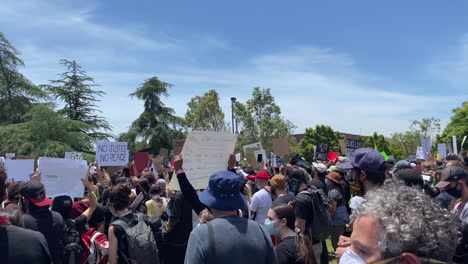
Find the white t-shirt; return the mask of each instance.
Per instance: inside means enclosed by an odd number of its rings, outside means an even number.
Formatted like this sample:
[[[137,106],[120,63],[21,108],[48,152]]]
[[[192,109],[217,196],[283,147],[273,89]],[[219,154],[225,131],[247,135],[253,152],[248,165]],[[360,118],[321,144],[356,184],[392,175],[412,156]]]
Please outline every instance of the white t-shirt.
[[[353,210],[359,207],[365,200],[363,197],[359,196],[355,196],[351,199],[349,207]]]
[[[254,194],[252,198],[250,207],[250,211],[256,212],[256,214],[255,221],[258,223],[263,225],[265,220],[267,217],[268,211],[271,207],[272,205],[272,201],[270,193],[264,188]]]

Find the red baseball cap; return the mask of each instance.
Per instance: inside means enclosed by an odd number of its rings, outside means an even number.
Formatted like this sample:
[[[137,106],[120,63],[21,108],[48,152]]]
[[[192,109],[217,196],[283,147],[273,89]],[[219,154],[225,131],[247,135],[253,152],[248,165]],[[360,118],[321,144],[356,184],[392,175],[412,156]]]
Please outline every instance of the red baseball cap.
[[[256,176],[255,177],[256,179],[260,179],[269,180],[270,178],[269,174],[265,171],[263,170],[259,172],[258,172]]]
[[[20,190],[20,195],[27,199],[37,206],[40,207],[47,206],[52,204],[52,200],[47,197],[45,192],[45,188],[43,184],[37,181],[32,180],[25,184]]]
[[[249,175],[248,174],[247,179],[251,181],[255,181],[256,176],[254,175]]]

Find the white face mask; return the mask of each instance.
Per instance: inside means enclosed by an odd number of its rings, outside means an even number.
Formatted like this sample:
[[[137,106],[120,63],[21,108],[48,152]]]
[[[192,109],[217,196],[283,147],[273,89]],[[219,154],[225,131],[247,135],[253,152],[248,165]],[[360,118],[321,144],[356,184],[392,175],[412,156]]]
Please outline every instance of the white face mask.
[[[354,252],[348,247],[343,255],[340,259],[339,264],[366,264],[364,260],[357,254]]]

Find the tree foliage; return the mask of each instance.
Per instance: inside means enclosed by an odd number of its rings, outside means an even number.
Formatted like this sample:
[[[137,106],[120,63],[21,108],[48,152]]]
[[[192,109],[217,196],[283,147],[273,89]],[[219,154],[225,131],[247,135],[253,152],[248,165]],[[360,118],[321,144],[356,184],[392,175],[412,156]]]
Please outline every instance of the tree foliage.
[[[104,132],[112,129],[106,120],[95,113],[100,111],[96,109],[96,104],[101,100],[97,99],[105,94],[103,91],[93,89],[97,86],[94,82],[94,79],[88,76],[75,61],[61,60],[60,62],[66,69],[65,73],[58,74],[61,78],[57,80],[51,80],[49,85],[45,86],[46,90],[50,92],[54,98],[60,102],[64,103],[64,107],[57,112],[68,119],[85,123],[86,127],[78,127],[76,132],[83,133],[95,140],[105,140],[113,135]],[[86,151],[86,149],[81,149],[79,145],[74,148],[81,151]]]
[[[460,148],[468,149],[466,141],[464,146],[460,146],[461,144],[461,140],[463,137],[468,135],[468,101],[463,102],[461,107],[458,107],[452,110],[453,114],[450,121],[445,128],[442,134],[437,138],[437,142],[443,143],[447,143],[452,141],[452,136],[456,136],[458,139],[457,141],[459,150]]]
[[[219,97],[218,93],[214,90],[210,90],[202,96],[194,96],[188,104],[188,109],[185,116],[186,125],[193,130],[216,131],[221,131],[225,130],[224,114],[219,104]]]
[[[36,100],[45,96],[45,94],[41,89],[34,85],[19,72],[20,67],[24,66],[23,61],[18,57],[20,53],[7,39],[1,31],[0,34],[0,125],[14,124],[22,122],[25,114],[29,111]]]
[[[440,123],[440,119],[437,119],[433,117],[429,118],[423,118],[420,122],[419,120],[415,120],[411,122],[410,129],[413,133],[419,137],[420,135],[429,140],[434,140],[436,136],[440,131],[441,127]]]
[[[156,77],[152,77],[147,80],[130,95],[144,101],[144,111],[132,124],[130,128],[127,132],[120,135],[118,140],[128,142],[131,151],[145,151],[158,154],[160,148],[172,149],[172,139],[177,138],[183,138],[186,136],[182,131],[181,125],[183,124],[183,119],[174,115],[175,113],[173,109],[165,106],[162,100],[162,96],[168,96],[168,90],[172,85],[168,83],[161,81]]]
[[[374,132],[374,134],[366,139],[364,143],[364,145],[365,147],[375,149],[379,151],[380,152],[384,151],[385,153],[389,155],[392,154],[389,148],[390,145],[386,138],[382,135],[377,133],[378,132]]]
[[[303,139],[300,144],[301,148],[300,149],[300,153],[308,162],[312,161],[314,154],[314,146],[318,144],[318,142],[324,142],[329,143],[331,147],[329,151],[340,151],[339,143],[339,139],[344,139],[344,136],[338,132],[334,131],[330,126],[322,125],[318,125],[314,128],[306,128],[305,134]]]
[[[240,102],[236,102],[234,110],[240,129],[238,140],[238,149],[244,145],[260,141],[265,149],[269,151],[272,149],[272,138],[289,137],[291,142],[294,140],[291,135],[294,128],[294,126],[290,121],[286,120],[282,117],[280,107],[275,102],[274,98],[271,94],[269,89],[261,89],[257,87],[253,89],[252,98],[250,99],[244,104]]]
[[[85,123],[64,117],[45,104],[38,104],[31,109],[25,116],[29,121],[21,123],[4,126],[0,126],[0,138],[2,138],[2,144],[0,144],[0,153],[10,152],[14,152],[20,155],[29,155],[53,157],[58,157],[63,158],[64,152],[71,151],[76,151],[75,146],[82,146],[82,148],[90,150],[94,148],[94,139],[85,134],[76,132],[79,128],[88,127]]]

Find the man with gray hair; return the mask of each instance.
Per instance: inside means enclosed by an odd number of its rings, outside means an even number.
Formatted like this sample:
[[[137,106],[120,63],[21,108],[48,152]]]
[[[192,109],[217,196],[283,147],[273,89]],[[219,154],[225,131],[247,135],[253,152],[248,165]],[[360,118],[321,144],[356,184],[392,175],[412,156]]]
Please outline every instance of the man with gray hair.
[[[459,234],[450,214],[447,210],[441,208],[426,195],[417,189],[394,183],[391,183],[366,194],[366,201],[353,211],[354,229],[349,244],[340,260],[339,264],[363,263],[405,263],[409,264],[432,263],[444,263],[452,260],[458,241]]]

